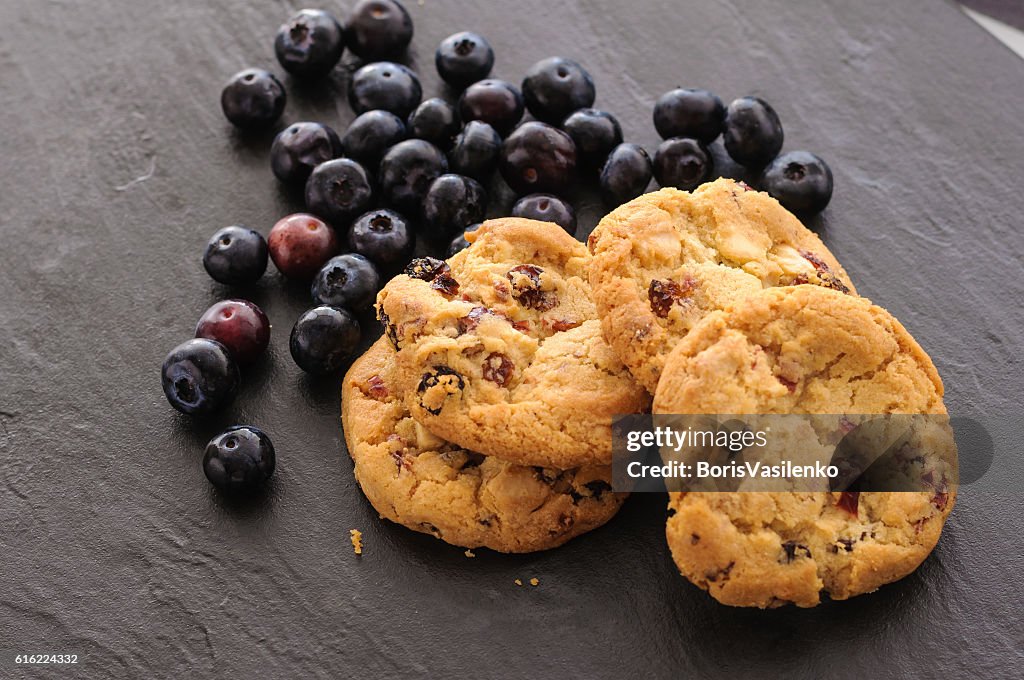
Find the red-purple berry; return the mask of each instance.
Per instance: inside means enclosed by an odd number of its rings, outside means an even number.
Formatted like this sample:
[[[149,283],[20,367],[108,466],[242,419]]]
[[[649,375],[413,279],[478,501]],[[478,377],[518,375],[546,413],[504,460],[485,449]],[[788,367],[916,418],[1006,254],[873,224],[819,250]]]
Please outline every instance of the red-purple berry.
[[[269,343],[271,326],[266,314],[255,304],[247,300],[231,299],[215,303],[199,318],[194,336],[216,341],[224,345],[238,364],[250,364],[259,358],[266,350]]]
[[[312,215],[304,213],[298,213],[284,217],[274,225],[269,234],[268,245],[270,256],[278,270],[287,278],[309,281],[328,260],[338,252],[338,241],[332,229],[323,221]]]

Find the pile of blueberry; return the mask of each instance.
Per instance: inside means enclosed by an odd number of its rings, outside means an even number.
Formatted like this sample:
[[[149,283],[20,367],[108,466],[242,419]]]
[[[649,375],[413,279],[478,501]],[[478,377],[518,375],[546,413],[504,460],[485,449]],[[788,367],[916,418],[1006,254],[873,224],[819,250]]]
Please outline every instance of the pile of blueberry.
[[[720,135],[730,157],[759,178],[758,184],[791,210],[806,214],[822,210],[831,198],[832,173],[822,159],[805,151],[780,154],[784,135],[776,112],[764,100],[746,96],[728,105],[707,90],[673,89],[654,105],[654,125],[664,140],[652,158],[637,144],[624,143],[620,124],[612,114],[595,108],[595,81],[578,62],[559,57],[544,59],[530,68],[519,86],[490,77],[496,56],[485,37],[467,31],[444,38],[434,54],[437,73],[459,96],[454,103],[438,97],[425,99],[417,73],[389,59],[401,59],[413,37],[413,24],[407,11],[398,0],[359,0],[345,25],[327,11],[303,8],[277,31],[273,49],[282,68],[296,80],[309,81],[329,75],[347,49],[363,63],[348,79],[348,101],[356,116],[342,135],[323,122],[293,122],[277,134],[270,149],[271,171],[285,185],[303,190],[307,212],[284,216],[266,237],[243,226],[229,226],[212,235],[202,261],[212,279],[231,286],[251,285],[265,273],[268,257],[285,278],[310,284],[314,306],[299,317],[290,335],[290,353],[301,370],[316,374],[336,374],[356,351],[362,335],[357,315],[371,307],[385,279],[400,271],[411,259],[418,238],[422,248],[454,254],[468,245],[463,234],[476,228],[488,212],[488,186],[497,172],[518,197],[509,214],[552,222],[575,234],[577,217],[565,194],[582,177],[596,180],[604,201],[612,208],[645,192],[653,176],[659,184],[689,190],[713,178],[714,162],[708,146]],[[268,347],[270,326],[266,316],[253,302],[227,299],[212,306],[199,321],[195,337],[172,350],[163,365],[163,387],[170,404],[183,413],[199,415],[215,411],[233,398],[239,378],[238,366],[255,361]],[[217,436],[208,446],[204,467],[209,480],[221,488],[241,490],[260,486],[274,470],[274,447],[259,429],[241,425]],[[244,131],[272,129],[286,108],[287,90],[271,72],[251,67],[234,75],[222,91],[221,105],[227,120]]]

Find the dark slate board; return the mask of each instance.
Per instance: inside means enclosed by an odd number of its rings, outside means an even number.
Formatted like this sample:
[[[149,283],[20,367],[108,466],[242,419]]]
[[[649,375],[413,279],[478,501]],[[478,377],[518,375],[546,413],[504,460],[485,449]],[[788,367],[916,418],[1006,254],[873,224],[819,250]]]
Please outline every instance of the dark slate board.
[[[0,8],[0,139],[0,480],[0,676],[12,677],[14,653],[71,652],[81,654],[80,677],[394,677],[410,675],[492,677],[1019,677],[1022,670],[1022,502],[1024,459],[1014,433],[997,436],[994,466],[982,480],[964,488],[938,548],[917,573],[874,594],[806,610],[753,611],[721,607],[676,574],[663,539],[664,498],[635,496],[612,524],[555,552],[511,558],[480,549],[472,561],[456,548],[379,520],[355,485],[339,427],[336,381],[301,376],[287,355],[287,330],[308,301],[307,292],[270,274],[250,293],[276,323],[271,357],[248,376],[235,407],[211,422],[193,423],[166,406],[156,374],[165,351],[187,337],[204,307],[229,293],[205,277],[198,260],[205,238],[221,225],[239,222],[264,230],[299,204],[276,186],[265,157],[270,138],[244,139],[229,129],[217,105],[222,80],[244,65],[274,66],[270,41],[286,3],[97,0],[87,3],[4,3]],[[753,92],[776,104],[787,130],[786,148],[811,148],[831,161],[838,188],[830,209],[813,223],[853,275],[861,292],[891,309],[931,352],[946,382],[950,410],[1017,422],[1024,402],[1022,304],[1024,136],[1024,64],[951,4],[932,1],[678,3],[668,0],[483,3],[427,0],[411,6],[417,33],[411,62],[422,69],[427,94],[441,91],[431,65],[435,43],[457,29],[475,29],[489,36],[499,54],[495,74],[515,81],[539,57],[560,53],[583,60],[598,82],[598,105],[619,115],[629,140],[656,146],[649,113],[656,95],[675,85],[712,87],[727,99]],[[235,421],[256,423],[270,431],[280,451],[279,473],[269,497],[246,505],[229,504],[212,492],[200,470],[201,446],[219,428]],[[318,119],[344,126],[350,118],[341,70],[328,85],[293,90],[287,120]],[[349,544],[349,528],[363,530],[367,552],[356,559]],[[601,213],[592,195],[580,202],[588,229]],[[517,589],[512,580],[532,577],[542,585]]]

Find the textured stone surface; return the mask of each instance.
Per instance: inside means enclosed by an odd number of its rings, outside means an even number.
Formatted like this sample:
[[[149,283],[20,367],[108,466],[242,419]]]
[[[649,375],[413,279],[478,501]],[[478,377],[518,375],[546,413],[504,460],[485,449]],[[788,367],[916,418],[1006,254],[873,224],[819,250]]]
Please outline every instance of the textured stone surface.
[[[915,574],[872,595],[804,610],[746,611],[724,608],[676,574],[664,538],[664,498],[634,496],[610,525],[552,552],[519,558],[464,551],[379,520],[355,485],[340,431],[337,380],[315,381],[300,375],[287,354],[287,334],[309,295],[269,275],[252,294],[274,323],[270,360],[249,373],[233,410],[197,427],[166,405],[156,374],[165,352],[190,335],[197,316],[227,291],[208,280],[199,263],[204,242],[219,227],[240,221],[264,232],[299,200],[278,190],[267,160],[270,136],[248,142],[233,132],[217,108],[221,82],[243,66],[274,67],[271,36],[289,10],[268,3],[98,0],[88,3],[3,3],[0,7],[0,136],[3,140],[0,204],[0,651],[76,651],[85,657],[79,677],[344,676],[452,675],[582,677],[847,676],[1012,677],[1022,667],[1020,490],[1024,467],[1017,439],[998,439],[993,471],[962,491],[937,550]],[[627,139],[655,148],[650,112],[655,97],[674,85],[711,87],[727,100],[751,92],[772,101],[786,126],[786,149],[809,148],[828,159],[836,173],[836,198],[814,226],[866,295],[891,310],[932,355],[946,384],[949,410],[1017,419],[1024,401],[1024,300],[1021,178],[1024,174],[1024,69],[1021,61],[952,5],[931,0],[806,3],[676,3],[669,0],[484,3],[430,0],[408,3],[416,25],[414,60],[429,96],[441,91],[431,67],[435,43],[463,27],[485,33],[498,53],[495,75],[517,81],[534,60],[557,52],[583,61],[597,81],[597,104],[619,117]],[[267,499],[238,508],[214,495],[201,473],[201,447],[222,425],[251,421],[271,433],[280,456],[276,483]],[[342,127],[350,118],[341,70],[329,88],[291,89],[287,120],[316,119]],[[601,215],[596,196],[578,202],[582,237]],[[348,531],[363,531],[364,554],[353,556]]]

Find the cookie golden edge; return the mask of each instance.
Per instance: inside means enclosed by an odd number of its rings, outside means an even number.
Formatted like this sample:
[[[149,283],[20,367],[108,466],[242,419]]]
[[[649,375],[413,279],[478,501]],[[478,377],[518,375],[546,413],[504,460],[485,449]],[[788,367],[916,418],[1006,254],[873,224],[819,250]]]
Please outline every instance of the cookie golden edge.
[[[566,471],[523,466],[469,452],[438,438],[411,420],[394,383],[396,353],[383,337],[354,362],[344,378],[341,391],[343,431],[356,478],[367,499],[382,518],[464,548],[486,547],[499,552],[520,553],[551,549],[605,524],[616,514],[627,496],[610,492],[611,470],[605,466],[592,466]]]

